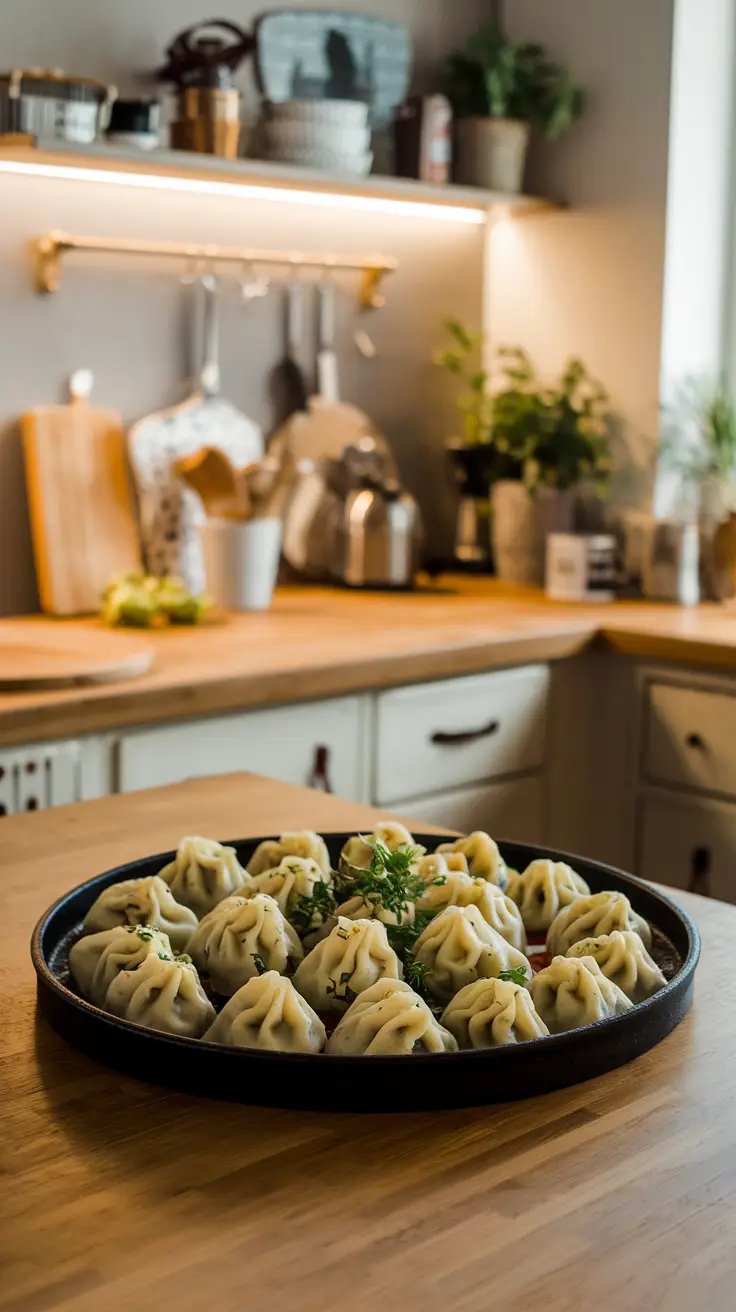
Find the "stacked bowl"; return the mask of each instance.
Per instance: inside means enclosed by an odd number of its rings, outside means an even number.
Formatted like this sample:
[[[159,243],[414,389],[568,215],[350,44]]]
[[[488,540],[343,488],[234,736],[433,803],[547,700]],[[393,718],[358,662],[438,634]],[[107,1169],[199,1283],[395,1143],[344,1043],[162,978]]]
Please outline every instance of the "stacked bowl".
[[[334,172],[364,176],[370,172],[373,160],[370,128],[368,122],[369,107],[360,101],[317,99],[313,100],[291,100],[269,105],[263,128],[266,159]]]

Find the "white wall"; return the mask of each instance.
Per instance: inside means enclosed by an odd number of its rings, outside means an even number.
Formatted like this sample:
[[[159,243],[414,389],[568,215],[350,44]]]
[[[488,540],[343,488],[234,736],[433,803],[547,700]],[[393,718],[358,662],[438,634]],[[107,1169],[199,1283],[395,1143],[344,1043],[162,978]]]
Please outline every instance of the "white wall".
[[[506,22],[513,37],[540,40],[590,91],[585,117],[565,141],[537,149],[530,172],[530,187],[565,199],[572,212],[499,228],[494,235],[490,272],[491,330],[496,342],[524,342],[544,371],[556,371],[569,354],[579,354],[608,387],[621,420],[625,452],[615,490],[618,501],[637,505],[647,498],[651,486],[657,431],[667,195],[667,176],[673,0],[505,0]]]
[[[108,189],[99,184],[4,177],[0,183],[0,295],[5,329],[0,357],[0,615],[34,607],[35,591],[16,416],[29,407],[62,399],[65,382],[72,369],[88,365],[97,376],[95,398],[132,420],[182,395],[189,366],[186,295],[175,278],[151,277],[129,267],[115,271],[109,260],[69,262],[57,297],[39,298],[33,293],[28,241],[51,227],[101,234],[357,252],[379,250],[398,256],[402,267],[389,286],[387,308],[369,322],[380,354],[372,364],[364,364],[352,344],[355,280],[345,280],[341,308],[344,396],[368,409],[393,442],[407,483],[420,497],[432,543],[439,551],[448,548],[455,505],[441,446],[456,424],[451,386],[429,362],[442,315],[453,312],[477,323],[481,313],[482,230],[421,220],[299,210],[258,202]],[[124,93],[143,93],[136,72],[156,66],[174,33],[203,16],[201,0],[30,0],[26,4],[0,0],[0,46],[3,67],[54,66],[116,82]],[[229,398],[268,427],[269,421],[268,373],[281,348],[281,303],[275,296],[241,313],[232,298],[223,309],[223,384]],[[490,11],[490,0],[467,0],[455,5],[436,0],[343,0],[335,8],[367,9],[407,23],[416,46],[416,87],[434,86],[447,53],[482,23]],[[223,10],[246,26],[268,6],[261,0],[230,0]],[[254,108],[253,84],[246,73],[242,80],[251,114]]]

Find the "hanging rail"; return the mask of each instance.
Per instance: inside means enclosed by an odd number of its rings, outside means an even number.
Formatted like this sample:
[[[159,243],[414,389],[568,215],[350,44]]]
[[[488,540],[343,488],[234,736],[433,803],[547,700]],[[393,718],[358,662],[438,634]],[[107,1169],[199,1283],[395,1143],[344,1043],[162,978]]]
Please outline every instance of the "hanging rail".
[[[383,278],[398,268],[398,260],[383,255],[345,256],[291,252],[254,248],[234,248],[225,246],[74,235],[54,229],[38,238],[35,244],[37,260],[37,285],[40,292],[51,293],[59,289],[61,274],[61,258],[65,252],[88,252],[179,259],[200,268],[204,266],[212,270],[223,264],[239,264],[243,266],[268,266],[294,270],[358,271],[363,274],[360,292],[360,304],[367,308],[376,308],[384,303],[380,288]]]

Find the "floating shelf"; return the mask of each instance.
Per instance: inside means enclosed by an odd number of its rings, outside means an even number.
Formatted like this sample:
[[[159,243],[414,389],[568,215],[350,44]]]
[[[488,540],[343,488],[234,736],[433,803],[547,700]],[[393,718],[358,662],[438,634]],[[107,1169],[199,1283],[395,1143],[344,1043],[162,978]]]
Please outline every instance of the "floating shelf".
[[[171,150],[137,151],[104,145],[71,147],[66,143],[42,141],[37,146],[5,142],[0,147],[0,173],[37,175],[163,189],[289,201],[298,204],[336,205],[355,210],[402,213],[466,223],[484,224],[489,217],[520,217],[559,209],[556,204],[538,197],[490,192],[479,188],[456,186],[434,186],[401,178],[373,175],[363,178],[319,172],[300,167],[247,159],[231,161],[216,157]]]

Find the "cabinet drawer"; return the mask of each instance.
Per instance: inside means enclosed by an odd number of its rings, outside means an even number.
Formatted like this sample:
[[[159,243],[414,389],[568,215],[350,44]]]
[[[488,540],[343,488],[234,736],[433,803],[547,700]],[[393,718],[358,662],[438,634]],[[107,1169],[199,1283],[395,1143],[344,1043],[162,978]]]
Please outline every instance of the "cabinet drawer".
[[[648,698],[645,768],[648,778],[736,796],[736,695],[657,683],[649,685]]]
[[[356,697],[257,711],[146,730],[125,736],[118,745],[118,778],[120,791],[124,792],[248,769],[287,782],[313,786],[319,748],[325,748],[327,778],[333,792],[352,800],[365,800],[365,772],[364,767],[366,716],[364,698]]]
[[[397,814],[409,816],[412,821],[425,821],[465,833],[481,829],[498,838],[533,843],[544,842],[543,805],[543,786],[540,778],[532,777],[458,790],[395,804]]]
[[[673,887],[695,892],[736,904],[736,807],[725,803],[648,796],[642,803],[638,867],[638,873],[645,878]]]
[[[394,690],[380,695],[377,700],[377,749],[374,794],[377,804],[392,803],[396,799],[429,794],[539,767],[544,757],[547,697],[549,676],[546,666],[536,666]]]

